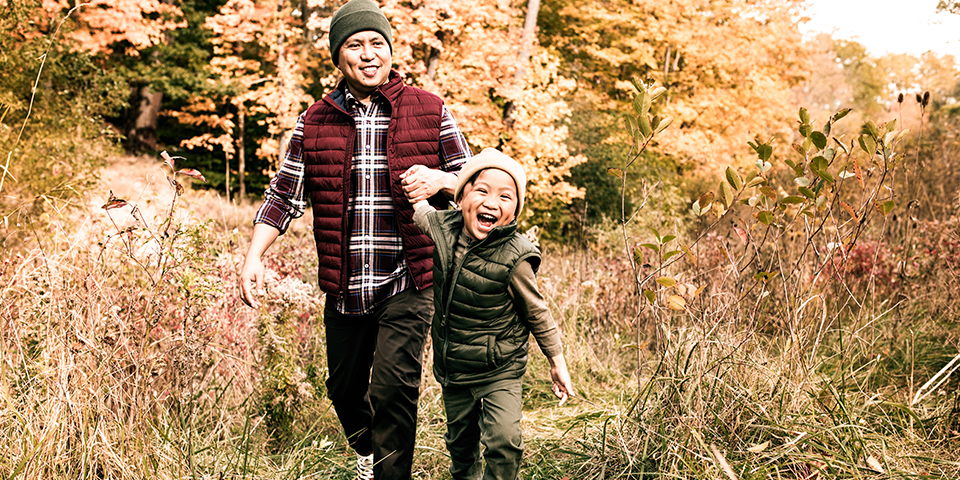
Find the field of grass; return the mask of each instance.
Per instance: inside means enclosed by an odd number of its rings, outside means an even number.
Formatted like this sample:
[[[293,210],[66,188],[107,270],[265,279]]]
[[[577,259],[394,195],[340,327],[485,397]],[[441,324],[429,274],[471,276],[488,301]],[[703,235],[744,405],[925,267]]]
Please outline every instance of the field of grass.
[[[863,235],[842,269],[782,267],[802,263],[804,241],[775,250],[785,282],[772,279],[756,265],[737,260],[750,253],[733,230],[705,236],[684,260],[658,270],[664,259],[647,259],[640,273],[663,277],[652,304],[636,291],[636,275],[614,232],[586,228],[581,251],[546,243],[539,281],[565,337],[566,355],[579,396],[560,408],[550,393],[547,361],[535,350],[524,383],[524,479],[813,479],[960,478],[960,399],[956,371],[960,329],[957,315],[960,257],[957,218],[935,222],[888,221]],[[267,254],[269,300],[259,312],[241,305],[235,284],[257,204],[229,205],[214,193],[188,185],[180,197],[166,181],[162,163],[150,158],[113,159],[84,206],[3,226],[3,236],[19,240],[0,257],[0,479],[112,479],[157,478],[240,479],[352,478],[353,460],[324,391],[325,363],[313,245],[307,221],[300,220]],[[448,479],[440,389],[431,374],[428,350],[422,387],[415,479]],[[672,241],[656,233],[658,245]]]

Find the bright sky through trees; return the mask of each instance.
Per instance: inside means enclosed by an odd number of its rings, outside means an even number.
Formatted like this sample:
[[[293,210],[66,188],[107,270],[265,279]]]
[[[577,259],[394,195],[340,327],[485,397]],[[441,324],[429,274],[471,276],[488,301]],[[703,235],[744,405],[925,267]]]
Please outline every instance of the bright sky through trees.
[[[837,39],[854,39],[866,47],[871,54],[879,56],[888,53],[906,53],[918,55],[932,50],[936,54],[951,54],[960,59],[960,15],[936,12],[937,0],[808,0],[809,6],[807,14],[812,20],[800,28],[805,32],[818,31],[830,33]]]

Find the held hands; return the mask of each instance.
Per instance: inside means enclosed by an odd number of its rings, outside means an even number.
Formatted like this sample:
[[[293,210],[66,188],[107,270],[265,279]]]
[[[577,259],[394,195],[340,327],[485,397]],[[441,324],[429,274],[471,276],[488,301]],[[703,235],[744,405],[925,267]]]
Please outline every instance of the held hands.
[[[401,184],[408,199],[413,205],[420,201],[424,201],[442,191],[452,196],[456,188],[457,177],[453,174],[431,168],[421,165],[414,165],[400,175]]]
[[[576,396],[573,388],[572,383],[563,354],[548,358],[551,366],[550,373],[553,384],[552,389],[555,396],[560,399],[559,406],[562,406],[566,401],[568,397]]]

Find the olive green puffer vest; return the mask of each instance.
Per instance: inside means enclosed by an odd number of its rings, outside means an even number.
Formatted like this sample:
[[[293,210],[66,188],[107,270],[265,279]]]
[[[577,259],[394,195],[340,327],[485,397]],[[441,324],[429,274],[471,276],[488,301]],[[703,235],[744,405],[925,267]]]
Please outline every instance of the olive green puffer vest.
[[[529,344],[529,329],[519,316],[507,289],[515,269],[522,261],[530,261],[536,273],[540,263],[540,252],[530,241],[516,233],[516,223],[495,228],[484,240],[474,243],[465,253],[460,265],[453,265],[455,244],[463,228],[463,216],[458,210],[437,211],[429,217],[431,236],[435,241],[434,262],[434,295],[435,311],[432,329],[434,356],[434,373],[441,385],[469,386],[510,378],[519,378],[525,373]]]

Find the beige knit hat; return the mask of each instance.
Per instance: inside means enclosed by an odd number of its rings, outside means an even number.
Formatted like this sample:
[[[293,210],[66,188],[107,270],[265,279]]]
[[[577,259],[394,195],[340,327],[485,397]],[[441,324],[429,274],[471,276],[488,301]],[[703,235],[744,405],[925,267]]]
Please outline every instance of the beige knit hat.
[[[492,168],[500,169],[510,175],[516,183],[518,196],[518,203],[516,214],[518,218],[522,210],[524,202],[526,185],[526,175],[522,166],[512,158],[493,148],[485,148],[480,153],[466,161],[459,173],[459,183],[455,192],[454,201],[458,203],[461,199],[463,190],[466,184],[476,174],[485,169]]]

